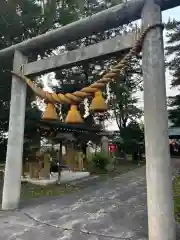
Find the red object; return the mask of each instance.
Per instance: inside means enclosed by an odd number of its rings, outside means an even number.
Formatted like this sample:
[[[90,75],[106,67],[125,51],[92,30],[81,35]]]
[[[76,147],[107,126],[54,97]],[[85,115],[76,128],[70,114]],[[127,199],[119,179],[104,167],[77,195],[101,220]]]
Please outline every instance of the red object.
[[[109,147],[109,152],[112,153],[116,151],[116,145],[111,143],[110,143],[108,147]]]

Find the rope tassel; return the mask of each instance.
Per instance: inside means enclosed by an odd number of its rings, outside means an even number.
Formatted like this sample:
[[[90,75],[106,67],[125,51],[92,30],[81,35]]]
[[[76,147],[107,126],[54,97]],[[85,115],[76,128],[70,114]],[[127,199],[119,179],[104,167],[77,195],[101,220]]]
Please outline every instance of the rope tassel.
[[[103,112],[107,111],[108,108],[104,98],[103,99],[102,93],[103,92],[99,91],[95,93],[95,96],[92,101],[90,107],[90,111],[95,112]]]
[[[79,111],[78,110],[76,105],[71,105],[70,110],[69,110],[65,120],[65,123],[74,124],[84,123],[83,122],[83,120],[81,116]]]
[[[56,112],[55,106],[53,104],[49,103],[48,103],[42,117],[43,120],[59,120],[59,118]]]

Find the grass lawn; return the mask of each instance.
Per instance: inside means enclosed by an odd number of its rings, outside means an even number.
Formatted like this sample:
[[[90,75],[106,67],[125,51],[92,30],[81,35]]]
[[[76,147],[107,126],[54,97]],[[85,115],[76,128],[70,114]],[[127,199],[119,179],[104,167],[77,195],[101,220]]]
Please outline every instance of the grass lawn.
[[[173,183],[174,199],[174,205],[175,217],[177,222],[180,223],[180,176],[178,176],[174,179]]]
[[[130,162],[124,163],[117,166],[116,167],[114,171],[108,173],[109,178],[110,177],[114,177],[122,174],[132,170],[136,168],[141,167],[145,165],[145,161],[142,161],[141,163],[140,161],[138,165],[134,164],[133,164]]]
[[[83,189],[83,183],[82,185],[80,184],[75,185],[71,184],[63,184],[57,185],[59,184],[53,184],[46,186],[39,186],[34,184],[28,183],[22,183],[21,188],[21,199],[23,200],[33,198],[43,197],[62,196],[66,194],[70,194],[71,193],[76,192],[81,189]]]

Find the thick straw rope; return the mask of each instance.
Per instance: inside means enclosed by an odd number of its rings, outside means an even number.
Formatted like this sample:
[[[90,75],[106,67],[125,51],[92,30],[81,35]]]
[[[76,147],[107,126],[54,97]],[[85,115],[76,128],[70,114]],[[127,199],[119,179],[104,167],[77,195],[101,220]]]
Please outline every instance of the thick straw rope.
[[[157,24],[150,26],[142,32],[139,38],[131,49],[117,65],[113,66],[111,70],[107,73],[102,76],[99,80],[87,87],[83,88],[79,91],[72,93],[60,94],[62,93],[50,93],[37,86],[34,82],[27,77],[21,74],[12,71],[12,74],[18,77],[26,82],[28,86],[32,89],[35,94],[46,101],[52,103],[56,103],[77,104],[81,102],[84,98],[93,94],[100,89],[105,86],[108,82],[113,81],[115,77],[121,74],[128,68],[131,58],[141,51],[142,45],[145,37],[148,32],[152,29],[158,27],[164,27],[163,24]]]

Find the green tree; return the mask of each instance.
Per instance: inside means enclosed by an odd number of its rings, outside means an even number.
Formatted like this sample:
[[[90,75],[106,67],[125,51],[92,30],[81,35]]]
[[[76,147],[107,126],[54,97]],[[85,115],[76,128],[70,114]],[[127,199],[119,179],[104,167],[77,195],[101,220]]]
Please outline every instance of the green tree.
[[[142,84],[142,70],[140,64],[139,58],[134,57],[129,64],[128,69],[123,73],[125,75],[117,76],[116,81],[112,82],[110,86],[111,90],[110,99],[110,110],[109,112],[112,120],[116,120],[117,125],[119,129],[120,135],[123,141],[123,144],[121,144],[121,149],[123,153],[124,158],[126,161],[129,145],[133,137],[131,134],[134,131],[130,131],[130,127],[129,123],[135,122],[143,115],[143,111],[137,106],[138,99],[135,95],[137,91],[143,91]],[[140,141],[137,138],[136,141]],[[116,62],[117,64],[117,59]]]
[[[121,76],[120,80],[112,84],[111,104],[113,112],[112,113],[114,116],[116,120],[117,125],[120,131],[121,131],[122,128],[126,128],[127,125],[129,121],[132,121],[138,119],[142,116],[142,112],[143,113],[141,109],[137,107],[138,99],[138,98],[134,96],[134,95],[138,89],[138,84],[137,79],[134,79],[134,77],[128,74],[125,76]]]
[[[110,109],[112,110],[111,114],[112,118],[115,118],[118,127],[124,142],[128,141],[126,131],[127,125],[128,127],[129,122],[135,121],[141,117],[143,113],[143,111],[137,106],[138,100],[138,99],[135,95],[136,92],[142,90],[142,82],[141,69],[140,64],[138,59],[133,58],[131,62],[127,71],[122,76],[118,77],[117,81],[112,83],[111,86],[111,102],[110,100],[111,107]],[[132,137],[128,135],[128,136],[131,140]]]
[[[35,23],[39,13],[39,6],[35,5],[35,1],[6,1],[2,0],[1,4],[0,15],[0,26],[1,30],[0,33],[0,49],[5,48],[13,44],[15,44],[25,39],[33,36],[33,29],[36,25]],[[10,101],[11,85],[11,81],[12,75],[11,77],[10,69],[12,69],[12,61],[1,62],[0,71],[1,82],[0,85],[0,92],[1,96],[0,105],[0,128],[1,138],[4,139],[1,143],[6,141],[4,133],[7,132],[8,128],[9,115]],[[4,161],[5,157],[5,154],[6,150],[1,152],[1,157]],[[28,95],[27,99],[31,98],[32,93],[28,90]],[[27,20],[29,23],[29,25],[25,27]],[[32,14],[29,14],[29,8]]]
[[[43,4],[43,1],[29,0],[1,0],[0,19],[0,49],[5,48],[29,38],[31,38],[43,33],[47,32],[49,30],[68,23],[75,20],[77,15],[77,11],[73,11],[74,7],[76,1],[48,1]],[[1,96],[0,103],[0,134],[2,139],[4,139],[4,134],[8,129],[8,125],[10,104],[11,82],[12,77],[10,71],[12,68],[12,61],[1,62],[0,71],[1,82],[0,85],[0,92]],[[27,101],[27,109],[31,108],[31,103],[33,98],[33,94],[28,88]],[[34,52],[28,55],[29,60],[36,60],[38,55]],[[49,51],[40,53],[41,57],[49,53]],[[26,121],[27,124],[33,124],[31,123]],[[34,114],[32,110],[30,114]],[[73,16],[70,18],[71,14]],[[69,8],[69,12],[67,11]]]

